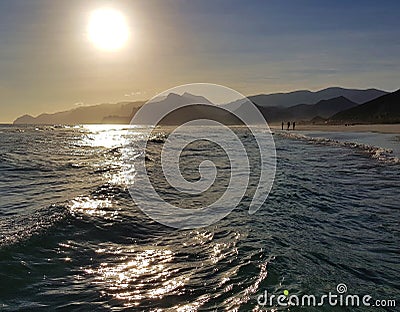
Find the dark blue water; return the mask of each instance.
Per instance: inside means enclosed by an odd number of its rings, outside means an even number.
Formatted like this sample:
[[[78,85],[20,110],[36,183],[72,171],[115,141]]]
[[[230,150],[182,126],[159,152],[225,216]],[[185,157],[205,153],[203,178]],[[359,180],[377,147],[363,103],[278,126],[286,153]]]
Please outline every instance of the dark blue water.
[[[275,134],[278,160],[277,174],[271,194],[261,209],[254,215],[249,215],[246,209],[251,198],[246,197],[240,206],[228,216],[214,225],[196,230],[176,230],[161,225],[147,217],[135,205],[128,192],[122,171],[122,152],[127,138],[137,136],[136,130],[110,126],[70,127],[20,127],[2,126],[0,130],[0,311],[56,311],[122,311],[258,311],[271,310],[257,304],[257,297],[265,291],[280,294],[286,289],[292,294],[322,294],[335,290],[338,283],[345,283],[351,293],[369,294],[376,299],[400,299],[400,165],[395,161],[396,155],[387,155],[383,141],[399,146],[398,136],[378,137],[374,148],[355,135],[345,140],[337,138],[327,141]],[[372,308],[322,307],[290,308],[290,311],[371,311]],[[374,307],[373,311],[397,310]],[[358,144],[340,144],[344,140]]]

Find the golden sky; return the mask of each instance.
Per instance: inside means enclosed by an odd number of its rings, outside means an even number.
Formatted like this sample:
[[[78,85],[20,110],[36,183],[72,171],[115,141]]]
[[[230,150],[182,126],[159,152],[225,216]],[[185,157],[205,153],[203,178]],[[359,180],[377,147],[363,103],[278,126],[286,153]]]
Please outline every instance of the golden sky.
[[[212,1],[162,0],[134,1],[77,0],[65,1],[43,0],[2,0],[0,4],[0,88],[1,122],[10,122],[20,115],[65,110],[76,106],[112,102],[144,100],[177,85],[198,82],[207,82],[225,85],[247,95],[304,89],[315,90],[330,86],[365,88],[373,87],[388,90],[398,89],[400,56],[398,2],[389,2],[384,6],[371,1],[351,4],[347,1],[247,1],[231,0]],[[88,36],[88,26],[93,12],[103,8],[112,9],[120,13],[129,28],[129,37],[119,49],[103,50]]]

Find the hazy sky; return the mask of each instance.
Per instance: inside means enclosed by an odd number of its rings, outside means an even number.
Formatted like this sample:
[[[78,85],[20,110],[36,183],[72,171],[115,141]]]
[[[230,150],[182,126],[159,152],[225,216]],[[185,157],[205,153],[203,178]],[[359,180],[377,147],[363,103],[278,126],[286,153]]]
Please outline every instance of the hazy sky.
[[[200,0],[108,0],[0,0],[0,122],[8,122],[25,113],[36,115],[42,112],[54,112],[80,105],[145,99],[173,86],[194,82],[207,82],[225,85],[247,95],[299,89],[319,89],[329,86],[339,86],[361,88],[373,87],[389,90],[400,89],[400,1],[336,1]],[[125,47],[118,51],[101,51],[88,40],[86,32],[91,11],[102,7],[111,7],[123,11],[131,30],[131,37]]]

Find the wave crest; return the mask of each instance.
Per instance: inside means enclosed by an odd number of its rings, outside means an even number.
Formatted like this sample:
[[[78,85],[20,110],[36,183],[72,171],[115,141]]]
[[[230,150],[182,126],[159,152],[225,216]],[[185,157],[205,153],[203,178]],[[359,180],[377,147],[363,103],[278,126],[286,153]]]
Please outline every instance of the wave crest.
[[[280,132],[276,133],[284,138],[295,139],[304,141],[315,144],[319,144],[323,145],[345,147],[359,150],[367,154],[371,158],[383,162],[393,164],[400,164],[400,158],[393,155],[393,150],[381,147],[361,143],[353,142],[342,141],[321,137],[311,137],[300,133]]]

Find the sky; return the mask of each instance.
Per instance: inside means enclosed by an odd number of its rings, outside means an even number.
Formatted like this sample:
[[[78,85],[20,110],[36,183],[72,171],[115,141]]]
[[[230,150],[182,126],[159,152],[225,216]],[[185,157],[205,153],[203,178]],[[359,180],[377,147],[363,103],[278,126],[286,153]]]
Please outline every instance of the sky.
[[[43,0],[0,0],[0,122],[10,122],[24,114],[37,115],[44,112],[50,113],[84,105],[144,100],[175,86],[197,82],[217,83],[232,88],[245,95],[309,89],[316,90],[331,86],[354,88],[377,88],[392,92],[400,88],[400,1],[287,0],[120,0],[73,0],[65,1]],[[122,13],[130,30],[130,38],[121,49],[114,51],[101,50],[89,40],[87,30],[91,13],[100,8],[112,8]]]

